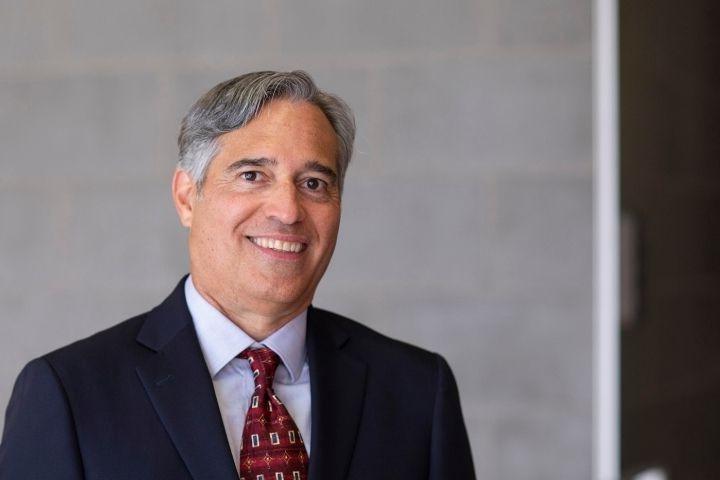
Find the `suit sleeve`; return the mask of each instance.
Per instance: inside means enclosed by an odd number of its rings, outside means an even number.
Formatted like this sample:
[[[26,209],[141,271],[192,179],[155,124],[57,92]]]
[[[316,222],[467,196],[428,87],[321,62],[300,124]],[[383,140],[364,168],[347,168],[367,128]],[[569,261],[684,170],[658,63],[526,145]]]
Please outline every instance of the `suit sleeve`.
[[[438,371],[436,395],[433,417],[430,464],[430,480],[441,480],[451,478],[475,479],[473,461],[467,433],[462,415],[457,386],[451,370],[446,361],[439,354],[437,357]]]
[[[45,480],[80,480],[84,478],[76,434],[71,413],[65,392],[55,372],[45,359],[40,358],[29,363],[21,372],[15,384],[6,414],[3,436],[0,445],[0,480],[32,479]]]

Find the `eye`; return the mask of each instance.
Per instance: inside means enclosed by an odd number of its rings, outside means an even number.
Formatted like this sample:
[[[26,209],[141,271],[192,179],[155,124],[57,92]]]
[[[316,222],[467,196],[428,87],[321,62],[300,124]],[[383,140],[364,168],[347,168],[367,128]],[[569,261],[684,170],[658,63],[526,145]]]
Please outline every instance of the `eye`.
[[[327,183],[322,180],[315,178],[310,178],[305,181],[305,185],[309,190],[316,191],[323,189],[326,185],[326,184]]]
[[[247,172],[242,172],[241,175],[242,179],[249,182],[254,182],[258,180],[259,176],[259,172],[255,171],[245,171]]]

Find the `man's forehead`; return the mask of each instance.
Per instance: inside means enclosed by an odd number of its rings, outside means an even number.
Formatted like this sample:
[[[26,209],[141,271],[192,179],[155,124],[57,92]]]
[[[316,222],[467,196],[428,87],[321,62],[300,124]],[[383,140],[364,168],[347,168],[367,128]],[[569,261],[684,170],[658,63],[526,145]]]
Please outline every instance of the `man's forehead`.
[[[267,104],[255,118],[243,126],[221,135],[217,138],[218,148],[216,158],[220,157],[222,170],[255,165],[272,168],[291,163],[296,169],[305,164],[311,169],[321,165],[335,172],[339,145],[336,133],[323,111],[313,104],[305,101],[273,100]]]
[[[250,138],[263,137],[271,138],[293,133],[305,133],[313,137],[325,136],[334,143],[337,143],[336,132],[330,120],[322,109],[313,103],[304,100],[274,99],[263,106],[259,112],[243,125],[219,136],[218,140],[221,145],[237,134]]]

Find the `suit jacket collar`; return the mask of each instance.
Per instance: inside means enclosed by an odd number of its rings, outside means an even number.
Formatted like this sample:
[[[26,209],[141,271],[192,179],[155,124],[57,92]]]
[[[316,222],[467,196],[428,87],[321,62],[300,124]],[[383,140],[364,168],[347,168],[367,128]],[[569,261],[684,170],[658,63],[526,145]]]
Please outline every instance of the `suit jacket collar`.
[[[168,298],[149,313],[136,341],[157,352],[136,369],[152,404],[193,478],[200,479],[237,479],[237,474],[218,407],[211,378],[206,366],[184,295],[185,276]],[[347,478],[359,428],[364,402],[366,371],[365,363],[351,354],[352,337],[329,313],[311,307],[308,311],[307,336],[307,351],[311,380],[312,438],[309,477],[314,480]]]
[[[184,328],[192,324],[192,318],[188,309],[184,291],[184,285],[188,275],[185,275],[171,293],[163,302],[148,313],[148,316],[136,338],[138,342],[155,351],[160,352],[168,342],[172,341],[177,334]]]
[[[351,354],[352,338],[329,313],[310,307],[308,317],[307,349],[311,381],[312,409],[312,445],[308,477],[314,480],[346,478],[354,450],[363,408],[365,388],[366,366],[364,362]]]
[[[184,295],[184,277],[169,297],[159,306],[152,310],[137,337],[136,341],[157,352],[144,363],[138,366],[136,370],[151,402],[192,477],[198,479],[238,479],[237,474],[218,407],[211,378],[204,361]]]

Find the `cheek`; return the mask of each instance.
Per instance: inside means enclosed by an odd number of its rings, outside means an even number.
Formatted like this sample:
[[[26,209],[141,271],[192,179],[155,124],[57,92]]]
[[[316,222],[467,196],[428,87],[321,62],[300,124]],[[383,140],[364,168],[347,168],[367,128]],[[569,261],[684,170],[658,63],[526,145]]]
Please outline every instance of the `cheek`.
[[[196,212],[195,218],[192,226],[191,237],[194,237],[203,244],[206,251],[216,252],[220,249],[225,248],[224,245],[228,242],[229,236],[233,234],[233,222],[234,214],[230,208],[225,208],[220,204],[204,205],[202,209]]]
[[[228,201],[222,202],[217,202],[212,208],[212,210],[206,213],[207,219],[208,229],[214,230],[217,234],[232,234],[238,226],[253,220],[253,215],[256,210],[250,202],[246,201],[228,199]]]
[[[339,228],[340,212],[339,208],[334,207],[332,208],[325,208],[319,209],[312,213],[312,216],[319,231],[326,233],[335,231]]]
[[[320,234],[324,237],[323,239],[327,245],[334,245],[338,234],[340,219],[339,212],[333,212],[325,216],[321,221],[320,226],[319,224]]]

